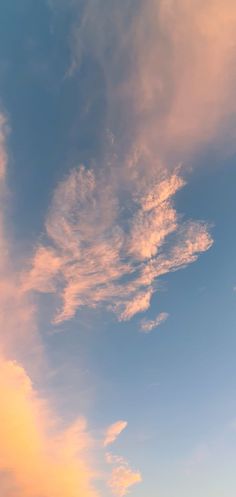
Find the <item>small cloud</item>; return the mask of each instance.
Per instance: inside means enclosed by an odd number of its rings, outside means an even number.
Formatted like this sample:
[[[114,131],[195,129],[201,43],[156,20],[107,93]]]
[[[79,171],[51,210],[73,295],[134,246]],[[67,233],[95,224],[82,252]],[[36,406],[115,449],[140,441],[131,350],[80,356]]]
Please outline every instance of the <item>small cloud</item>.
[[[151,331],[159,326],[167,320],[169,316],[169,314],[165,312],[161,312],[154,320],[151,320],[143,319],[140,324],[140,331],[143,333],[150,333]]]
[[[130,487],[142,481],[141,475],[138,471],[134,471],[129,467],[127,463],[119,466],[113,469],[111,477],[108,483],[108,485],[111,489],[114,496],[119,497],[123,497],[127,494]]]
[[[128,423],[125,421],[120,420],[108,427],[107,431],[106,432],[105,438],[103,443],[104,447],[106,447],[114,442],[124,429],[127,427]]]

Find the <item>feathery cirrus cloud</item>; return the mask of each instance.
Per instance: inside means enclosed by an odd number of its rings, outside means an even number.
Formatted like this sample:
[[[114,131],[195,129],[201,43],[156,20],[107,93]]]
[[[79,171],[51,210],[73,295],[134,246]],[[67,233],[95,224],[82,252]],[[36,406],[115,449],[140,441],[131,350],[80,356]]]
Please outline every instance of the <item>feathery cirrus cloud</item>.
[[[30,379],[23,367],[15,362],[0,358],[0,393],[1,397],[0,430],[1,443],[0,452],[0,486],[1,484],[1,475],[7,476],[9,491],[5,492],[5,497],[19,497],[23,495],[27,497],[49,496],[62,497],[66,496],[71,497],[94,497],[98,495],[92,487],[91,481],[96,475],[90,467],[88,455],[91,441],[86,429],[85,421],[80,419],[67,428],[60,428],[60,424],[57,418],[51,410],[47,401],[40,398],[34,389]]]
[[[177,173],[169,175],[162,173],[161,179],[144,180],[145,187],[140,191],[139,184],[131,199],[128,195],[127,202],[132,202],[132,210],[126,218],[122,218],[121,212],[125,207],[125,199],[121,207],[118,193],[112,184],[106,183],[104,173],[97,178],[95,172],[81,167],[72,170],[68,177],[59,184],[55,192],[46,222],[46,233],[45,242],[38,247],[33,258],[32,268],[24,277],[23,286],[27,289],[57,294],[62,304],[54,319],[54,323],[59,323],[74,316],[79,308],[84,306],[95,308],[101,305],[115,313],[119,320],[129,320],[137,313],[146,311],[150,307],[151,298],[156,288],[156,281],[158,277],[186,266],[198,258],[198,254],[211,248],[212,240],[206,224],[195,221],[183,221],[174,208],[173,195],[185,183]]]

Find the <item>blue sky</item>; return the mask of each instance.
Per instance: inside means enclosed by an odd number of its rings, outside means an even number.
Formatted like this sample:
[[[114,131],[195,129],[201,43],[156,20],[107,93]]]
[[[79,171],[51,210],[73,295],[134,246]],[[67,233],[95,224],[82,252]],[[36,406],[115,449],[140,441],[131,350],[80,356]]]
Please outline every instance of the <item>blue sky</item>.
[[[0,488],[6,497],[58,497],[123,497],[128,494],[138,497],[200,497],[234,497],[236,490],[233,462],[236,456],[235,335],[236,284],[234,215],[236,204],[234,69],[236,8],[232,0],[178,1],[151,0],[126,2],[95,0],[23,2],[2,0],[0,40],[0,254],[0,353],[2,415],[0,419]],[[20,419],[15,423],[17,408]]]

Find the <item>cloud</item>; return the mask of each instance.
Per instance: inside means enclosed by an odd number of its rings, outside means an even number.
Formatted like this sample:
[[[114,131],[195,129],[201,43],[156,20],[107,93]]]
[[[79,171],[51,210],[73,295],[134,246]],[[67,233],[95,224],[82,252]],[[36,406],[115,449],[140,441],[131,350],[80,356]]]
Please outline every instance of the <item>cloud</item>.
[[[41,398],[35,390],[29,377],[23,367],[15,362],[4,360],[1,356],[0,363],[0,392],[1,400],[0,423],[0,436],[1,440],[0,455],[0,485],[1,483],[1,475],[7,475],[9,492],[5,491],[4,497],[47,497],[51,495],[55,497],[94,497],[98,494],[92,489],[91,481],[96,476],[89,464],[89,450],[91,446],[91,441],[86,429],[86,425],[83,419],[76,420],[69,428],[60,428],[60,424],[46,400]]]
[[[92,446],[92,440],[87,432],[85,420],[80,418],[66,429],[51,408],[49,401],[41,397],[33,386],[32,382],[24,367],[15,359],[20,357],[29,363],[32,371],[36,365],[38,380],[41,375],[37,364],[42,360],[42,344],[38,331],[36,319],[36,307],[29,292],[22,286],[22,254],[18,253],[13,242],[6,213],[9,199],[7,184],[7,167],[8,157],[6,140],[8,128],[5,116],[0,114],[0,396],[1,400],[0,419],[0,487],[5,497],[47,497],[51,495],[55,497],[79,497],[94,497],[98,494],[92,489],[92,481],[96,473],[90,468],[89,453]],[[42,251],[38,256],[38,266],[45,270],[45,255]],[[40,283],[39,273],[32,276]],[[51,258],[50,266],[53,273]]]
[[[140,324],[140,328],[143,333],[148,333],[159,326],[167,320],[169,316],[169,314],[165,312],[161,312],[154,320],[143,319]]]
[[[132,486],[141,482],[142,480],[141,473],[134,471],[127,465],[122,465],[118,466],[113,469],[111,477],[108,483],[108,485],[112,491],[113,495],[117,497],[124,497]]]
[[[150,307],[151,298],[156,288],[156,279],[160,276],[183,267],[196,260],[199,254],[209,249],[212,243],[207,226],[198,222],[183,222],[173,206],[173,195],[185,183],[177,173],[169,174],[163,172],[159,179],[154,176],[149,180],[143,177],[143,188],[139,181],[132,194],[118,191],[103,169],[98,175],[93,171],[81,167],[72,170],[56,189],[46,222],[46,241],[36,248],[31,270],[23,275],[23,288],[40,292],[55,293],[63,304],[54,319],[55,324],[74,317],[76,310],[84,306],[94,308],[102,306],[116,313],[119,320],[129,320],[137,313],[146,311]],[[130,205],[127,217],[121,214],[127,210]]]
[[[115,442],[118,437],[127,426],[129,424],[125,421],[120,420],[113,424],[107,429],[103,445],[106,447],[109,445],[110,445]]]

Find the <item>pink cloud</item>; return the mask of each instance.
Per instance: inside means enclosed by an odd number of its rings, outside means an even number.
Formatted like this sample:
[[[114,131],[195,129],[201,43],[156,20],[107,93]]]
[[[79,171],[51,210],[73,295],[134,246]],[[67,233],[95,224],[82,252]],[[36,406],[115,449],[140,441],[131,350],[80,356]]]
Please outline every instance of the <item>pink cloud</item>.
[[[68,177],[60,183],[55,193],[46,223],[48,241],[37,248],[30,271],[23,276],[24,288],[33,289],[42,292],[55,293],[61,299],[62,307],[54,319],[54,323],[59,323],[74,316],[78,308],[85,306],[95,308],[102,305],[117,314],[120,320],[130,319],[137,313],[145,311],[149,308],[157,277],[195,261],[199,253],[208,250],[213,242],[205,225],[197,222],[184,223],[180,221],[173,204],[172,196],[185,183],[176,175],[166,175],[165,179],[152,178],[144,181],[145,187],[141,193],[139,184],[130,199],[133,203],[133,208],[125,222],[120,216],[119,196],[113,184],[108,182],[104,171],[97,177],[94,172],[80,168],[72,170]]]

